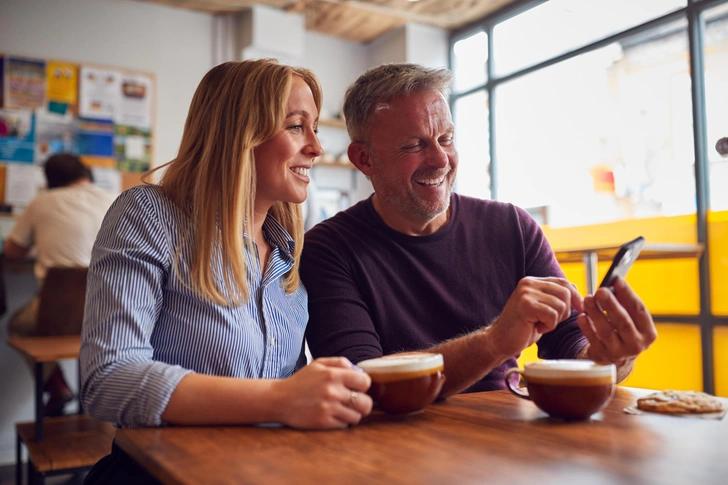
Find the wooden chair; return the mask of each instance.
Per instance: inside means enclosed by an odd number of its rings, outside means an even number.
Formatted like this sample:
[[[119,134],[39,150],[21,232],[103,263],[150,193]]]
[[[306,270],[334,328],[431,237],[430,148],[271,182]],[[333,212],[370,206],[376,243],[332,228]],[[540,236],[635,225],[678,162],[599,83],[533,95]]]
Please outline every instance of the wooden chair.
[[[37,320],[37,331],[39,336],[80,335],[83,319],[86,289],[86,282],[88,269],[84,267],[75,267],[69,268],[51,267],[47,272],[43,286],[40,293],[40,299]]]
[[[39,337],[11,338],[7,342],[31,360],[35,368],[35,422],[16,423],[16,484],[22,484],[22,473],[21,448],[24,443],[28,451],[28,484],[37,482],[43,484],[46,476],[79,472],[89,469],[100,459],[109,453],[115,430],[110,424],[97,421],[83,414],[79,405],[79,415],[45,418],[43,406],[43,363],[64,359],[78,359],[80,347],[80,335],[84,310],[87,268],[49,268],[40,296],[37,327]]]

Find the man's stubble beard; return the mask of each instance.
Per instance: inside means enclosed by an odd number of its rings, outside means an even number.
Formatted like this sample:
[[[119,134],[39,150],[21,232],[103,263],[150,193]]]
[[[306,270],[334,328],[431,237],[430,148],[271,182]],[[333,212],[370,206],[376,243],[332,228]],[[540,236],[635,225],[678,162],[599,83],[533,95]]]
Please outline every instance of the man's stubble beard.
[[[416,172],[410,180],[406,187],[406,197],[400,197],[400,190],[387,182],[380,184],[384,191],[376,191],[376,194],[384,200],[387,204],[396,209],[409,220],[424,223],[428,223],[449,209],[451,201],[451,194],[454,183],[456,171],[450,165],[450,169],[447,173],[442,183],[447,185],[446,195],[443,200],[439,200],[435,202],[431,202],[420,198],[412,185],[414,179],[421,178],[438,178],[428,174],[425,176],[420,175]],[[442,171],[436,171],[437,176],[442,175]]]

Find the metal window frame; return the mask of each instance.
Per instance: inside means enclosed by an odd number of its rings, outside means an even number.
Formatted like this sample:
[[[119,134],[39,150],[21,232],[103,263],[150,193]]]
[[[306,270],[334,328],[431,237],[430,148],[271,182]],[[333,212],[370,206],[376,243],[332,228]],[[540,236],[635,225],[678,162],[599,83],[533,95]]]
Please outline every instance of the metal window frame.
[[[691,90],[695,168],[696,210],[697,222],[696,226],[697,240],[704,245],[704,251],[699,260],[700,315],[654,315],[655,321],[682,324],[698,324],[701,336],[703,391],[715,394],[714,329],[728,326],[728,318],[712,314],[710,264],[710,249],[707,216],[710,206],[708,174],[709,170],[704,69],[704,37],[705,21],[703,15],[705,11],[722,4],[728,4],[728,0],[688,0],[685,7],[562,54],[557,55],[503,76],[498,77],[495,73],[493,58],[493,30],[497,24],[542,4],[549,0],[517,0],[502,9],[452,32],[450,36],[450,51],[449,68],[453,69],[454,43],[482,30],[488,35],[488,57],[486,63],[486,82],[475,87],[450,95],[450,105],[454,107],[456,100],[478,91],[485,91],[489,104],[488,120],[490,161],[489,168],[491,198],[497,201],[498,163],[496,149],[497,145],[495,115],[497,109],[495,88],[499,85],[616,42],[680,20],[688,20],[689,62],[691,74]]]

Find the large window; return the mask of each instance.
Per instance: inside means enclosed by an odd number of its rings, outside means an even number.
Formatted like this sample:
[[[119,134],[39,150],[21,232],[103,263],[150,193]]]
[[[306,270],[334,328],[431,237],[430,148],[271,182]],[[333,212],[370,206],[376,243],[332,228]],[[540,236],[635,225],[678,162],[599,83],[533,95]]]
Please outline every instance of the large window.
[[[570,226],[649,216],[695,213],[695,193],[691,115],[691,96],[686,32],[684,27],[672,26],[661,33],[615,43],[535,72],[498,86],[495,92],[499,107],[496,111],[498,176],[498,197],[525,208],[548,207],[547,222],[554,226]]]
[[[463,39],[456,41],[453,46],[453,69],[454,77],[453,88],[455,92],[463,92],[480,85],[484,84],[487,79],[487,71],[486,64],[488,57],[488,38],[486,32],[480,31]]]
[[[453,105],[461,161],[456,189],[463,194],[512,202],[541,216],[541,222],[562,227],[647,217],[696,213],[695,158],[687,0],[589,0],[549,0],[508,19],[492,21],[469,33],[459,33],[453,45],[454,92]],[[707,135],[711,210],[728,209],[728,159],[717,152],[714,144],[728,132],[728,1],[711,3],[712,7],[701,13],[704,23]],[[492,105],[494,126],[487,125]],[[491,161],[490,136],[495,150]],[[493,57],[488,59],[489,41]]]
[[[710,191],[710,205],[712,210],[728,210],[728,156],[721,156],[716,149],[716,142],[722,138],[728,137],[728,4],[724,4],[706,11],[705,51],[706,109]]]
[[[454,122],[456,129],[455,137],[460,159],[456,188],[457,192],[466,195],[484,198],[490,198],[490,167],[489,144],[488,115],[488,102],[487,95],[483,89],[457,99],[453,105],[454,117]]]
[[[685,6],[687,0],[551,0],[521,14],[496,25],[494,29],[494,61],[496,74],[505,75],[582,46],[599,39],[635,26]]]

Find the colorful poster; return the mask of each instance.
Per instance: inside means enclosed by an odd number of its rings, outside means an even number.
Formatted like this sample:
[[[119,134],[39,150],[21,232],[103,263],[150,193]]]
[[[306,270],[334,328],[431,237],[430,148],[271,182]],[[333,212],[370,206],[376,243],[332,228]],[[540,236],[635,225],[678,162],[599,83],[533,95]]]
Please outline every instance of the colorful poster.
[[[151,77],[140,75],[125,75],[122,76],[121,87],[121,99],[119,115],[115,120],[117,124],[131,126],[146,129],[151,129],[152,105],[151,100],[153,95],[152,90],[153,85]]]
[[[114,125],[112,120],[104,120],[78,119],[76,123],[76,133],[78,148],[78,152],[82,155],[87,155],[101,157],[114,157]]]
[[[0,110],[0,160],[15,162],[32,163],[34,159],[34,117],[30,111],[22,111]]]
[[[79,115],[84,118],[116,120],[119,116],[121,100],[121,76],[119,72],[92,67],[82,66],[80,71],[79,90]]]
[[[54,102],[70,105],[75,105],[77,101],[77,92],[78,70],[76,65],[70,63],[55,61],[49,61],[46,68],[47,76],[47,101]]]
[[[77,153],[78,149],[76,139],[74,121],[72,117],[38,111],[35,117],[35,154],[34,159],[36,163],[43,163],[51,156],[57,153]]]
[[[45,105],[46,87],[46,66],[44,61],[19,58],[6,57],[5,64],[4,108],[29,109],[41,108]]]
[[[119,170],[134,172],[144,172],[150,169],[151,153],[151,133],[149,129],[143,129],[126,125],[116,125],[115,129],[114,146],[114,150]]]

